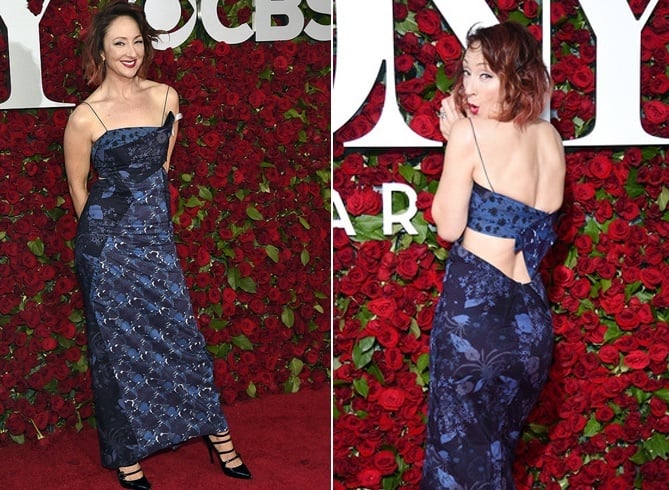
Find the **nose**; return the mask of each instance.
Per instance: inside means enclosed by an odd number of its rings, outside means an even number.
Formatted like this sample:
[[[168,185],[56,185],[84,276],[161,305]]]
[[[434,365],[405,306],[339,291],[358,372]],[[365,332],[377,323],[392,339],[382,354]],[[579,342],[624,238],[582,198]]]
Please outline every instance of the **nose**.
[[[468,77],[464,79],[463,84],[464,89],[466,97],[467,96],[474,95],[476,91],[476,85],[472,77]]]

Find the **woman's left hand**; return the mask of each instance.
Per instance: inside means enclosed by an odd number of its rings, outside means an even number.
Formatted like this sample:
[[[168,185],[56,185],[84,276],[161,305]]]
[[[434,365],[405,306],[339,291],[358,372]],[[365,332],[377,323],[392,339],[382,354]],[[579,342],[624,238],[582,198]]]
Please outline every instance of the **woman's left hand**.
[[[438,114],[440,131],[445,140],[448,140],[451,128],[454,122],[465,117],[455,106],[455,102],[453,96],[448,96],[441,100],[441,106]]]

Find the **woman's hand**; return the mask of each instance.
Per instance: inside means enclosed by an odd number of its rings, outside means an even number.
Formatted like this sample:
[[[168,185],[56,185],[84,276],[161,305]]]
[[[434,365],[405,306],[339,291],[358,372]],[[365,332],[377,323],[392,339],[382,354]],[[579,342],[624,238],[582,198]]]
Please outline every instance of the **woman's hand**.
[[[450,131],[453,124],[456,120],[466,117],[456,108],[454,99],[452,96],[448,96],[441,100],[441,106],[438,114],[440,131],[445,140],[449,140]]]

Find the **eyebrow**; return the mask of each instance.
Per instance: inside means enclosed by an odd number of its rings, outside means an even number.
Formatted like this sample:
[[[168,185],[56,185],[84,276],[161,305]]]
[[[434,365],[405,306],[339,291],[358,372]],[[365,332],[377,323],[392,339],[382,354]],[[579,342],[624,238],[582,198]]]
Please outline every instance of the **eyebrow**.
[[[123,36],[118,36],[111,39],[114,41],[119,40],[125,40],[130,38]],[[133,39],[143,38],[144,37],[140,34],[138,34],[138,35],[132,38]]]

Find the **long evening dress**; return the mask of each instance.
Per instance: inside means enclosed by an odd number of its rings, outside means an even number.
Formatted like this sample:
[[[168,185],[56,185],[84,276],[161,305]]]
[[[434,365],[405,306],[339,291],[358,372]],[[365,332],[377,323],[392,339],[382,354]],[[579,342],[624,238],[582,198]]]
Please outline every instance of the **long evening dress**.
[[[75,250],[75,262],[84,298],[89,357],[102,464],[109,468],[131,465],[150,454],[197,436],[224,432],[229,427],[220,407],[220,396],[214,385],[212,363],[205,349],[205,341],[197,327],[175,246],[169,207],[167,176],[164,168],[175,115],[170,111],[161,127],[132,127],[107,130],[92,146],[92,160],[99,177],[92,187],[78,226]]]
[[[538,269],[541,261],[556,238],[554,230],[556,214],[543,212],[494,191],[492,183],[489,190],[474,182],[469,208],[468,227],[485,234],[515,239],[515,251],[523,253],[531,281],[525,284],[514,281],[491,264],[467,250],[458,242],[454,243],[448,257],[441,296],[435,311],[430,343],[430,376],[426,449],[421,488],[425,490],[447,489],[452,490],[503,490],[515,488],[512,472],[514,450],[528,415],[535,403],[547,378],[552,358],[553,334],[550,308]]]

